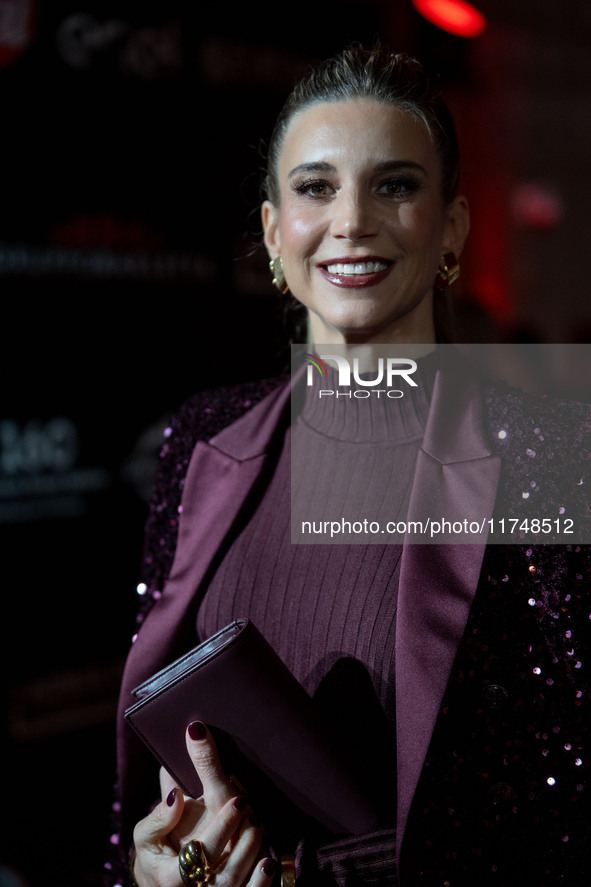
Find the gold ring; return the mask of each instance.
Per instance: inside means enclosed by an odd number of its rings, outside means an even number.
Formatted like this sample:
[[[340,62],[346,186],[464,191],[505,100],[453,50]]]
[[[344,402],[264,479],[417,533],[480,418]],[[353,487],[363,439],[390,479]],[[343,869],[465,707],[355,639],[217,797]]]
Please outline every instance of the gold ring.
[[[180,876],[184,884],[188,887],[194,887],[194,885],[207,884],[213,870],[206,856],[203,844],[199,841],[193,840],[183,846],[179,853],[179,866]]]
[[[281,870],[280,887],[295,887],[296,880],[295,877],[295,861],[293,855],[281,855]]]

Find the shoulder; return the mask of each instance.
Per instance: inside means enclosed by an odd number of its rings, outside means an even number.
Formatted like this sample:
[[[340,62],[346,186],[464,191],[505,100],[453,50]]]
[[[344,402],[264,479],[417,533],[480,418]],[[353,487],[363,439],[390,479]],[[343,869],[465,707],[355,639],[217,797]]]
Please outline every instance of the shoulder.
[[[485,386],[484,393],[485,420],[493,448],[502,455],[513,455],[516,459],[524,455],[534,458],[538,454],[550,461],[558,455],[570,461],[589,461],[591,454],[591,405],[523,392],[503,384]]]
[[[190,455],[197,441],[210,439],[244,415],[251,408],[278,389],[287,384],[289,377],[281,376],[202,391],[193,395],[177,410],[165,432],[165,443],[160,457],[165,458],[172,448],[177,452]]]
[[[160,452],[156,478],[156,488],[165,488],[169,495],[176,490],[179,500],[183,481],[196,443],[201,440],[207,441],[238,419],[259,402],[285,383],[285,377],[260,380],[198,392],[183,403],[173,416],[164,433],[164,442]]]
[[[531,430],[538,437],[546,433],[556,446],[567,441],[578,442],[579,446],[588,450],[591,442],[591,405],[552,397],[527,393],[501,383],[485,385],[484,393],[485,413],[489,423],[500,431],[511,428],[518,439],[527,437]]]
[[[562,515],[575,519],[580,541],[589,538],[591,528],[591,405],[525,393],[504,385],[494,385],[484,389],[484,420],[492,450],[502,458],[500,497],[511,517],[557,518]]]

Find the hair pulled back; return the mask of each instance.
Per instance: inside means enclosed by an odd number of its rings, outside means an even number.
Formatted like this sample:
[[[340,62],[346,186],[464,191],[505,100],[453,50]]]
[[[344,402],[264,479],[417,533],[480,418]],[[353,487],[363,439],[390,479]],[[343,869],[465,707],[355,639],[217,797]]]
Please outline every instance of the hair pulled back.
[[[442,196],[445,203],[449,204],[457,193],[459,181],[459,149],[453,118],[441,95],[440,87],[430,79],[420,62],[404,53],[394,54],[379,45],[369,50],[356,44],[327,60],[296,84],[279,114],[268,145],[266,174],[263,183],[267,198],[277,206],[280,201],[278,174],[278,162],[287,130],[294,116],[316,104],[337,102],[360,98],[367,98],[394,105],[410,114],[426,128],[432,138],[440,161],[442,178]]]

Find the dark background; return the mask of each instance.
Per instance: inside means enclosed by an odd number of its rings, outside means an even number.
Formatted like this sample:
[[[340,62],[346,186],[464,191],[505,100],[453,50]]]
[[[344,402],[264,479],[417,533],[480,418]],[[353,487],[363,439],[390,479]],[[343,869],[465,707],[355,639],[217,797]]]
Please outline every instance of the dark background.
[[[169,414],[195,389],[277,373],[286,365],[280,299],[271,287],[258,227],[258,178],[262,145],[289,87],[310,65],[354,40],[370,42],[378,35],[393,48],[418,53],[441,78],[457,116],[464,157],[464,185],[473,209],[473,228],[457,293],[459,337],[465,341],[587,341],[591,318],[587,268],[590,237],[591,9],[586,0],[475,0],[489,22],[484,34],[470,41],[446,34],[420,17],[409,0],[304,1],[290,6],[186,2],[134,3],[117,0],[0,0],[0,167],[0,285],[1,289],[0,528],[3,586],[2,652],[4,829],[0,863],[18,874],[26,887],[93,887],[100,884],[109,828],[117,689],[132,627],[141,557],[141,538],[156,457]]]

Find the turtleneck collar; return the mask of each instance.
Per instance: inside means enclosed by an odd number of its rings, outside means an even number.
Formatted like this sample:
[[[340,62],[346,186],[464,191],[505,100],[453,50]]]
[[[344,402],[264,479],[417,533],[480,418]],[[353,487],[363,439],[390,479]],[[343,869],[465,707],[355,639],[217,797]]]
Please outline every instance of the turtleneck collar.
[[[366,444],[387,443],[421,438],[426,424],[438,361],[437,350],[417,360],[417,370],[413,377],[417,384],[416,388],[401,383],[402,397],[392,398],[378,392],[381,386],[368,387],[369,396],[359,397],[352,396],[352,389],[339,388],[336,370],[329,368],[329,376],[307,388],[304,405],[296,422],[323,436],[334,440]],[[319,397],[319,389],[335,391],[334,395]],[[366,379],[375,378],[375,374],[368,373]]]

